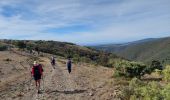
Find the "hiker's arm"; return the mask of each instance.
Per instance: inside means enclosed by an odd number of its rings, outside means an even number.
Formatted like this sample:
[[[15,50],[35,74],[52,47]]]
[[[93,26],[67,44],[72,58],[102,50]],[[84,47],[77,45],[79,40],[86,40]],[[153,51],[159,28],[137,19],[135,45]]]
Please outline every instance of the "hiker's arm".
[[[43,71],[43,67],[41,67],[41,75],[43,75],[44,69]]]
[[[40,64],[40,72],[42,76],[44,71],[43,69],[43,65],[41,64]]]
[[[39,66],[39,70],[41,73],[45,70],[43,70],[43,65],[41,63]]]
[[[31,77],[33,77],[34,73],[34,68],[32,67],[31,73]]]
[[[44,72],[44,68],[43,70],[44,65],[42,63],[41,66],[41,71]]]

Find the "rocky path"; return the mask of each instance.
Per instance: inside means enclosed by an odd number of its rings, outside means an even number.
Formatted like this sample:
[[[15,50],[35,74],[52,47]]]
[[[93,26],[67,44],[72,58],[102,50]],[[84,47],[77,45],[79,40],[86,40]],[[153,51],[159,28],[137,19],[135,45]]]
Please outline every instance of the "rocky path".
[[[30,73],[26,73],[30,70],[25,71],[25,74],[18,77],[13,80],[12,83],[8,83],[5,85],[0,87],[2,87],[5,89],[0,89],[0,97],[4,99],[1,100],[114,100],[113,97],[113,87],[110,87],[110,82],[111,84],[112,79],[111,77],[113,73],[113,69],[111,69],[103,67],[97,66],[99,67],[87,65],[73,65],[72,73],[70,75],[68,72],[66,68],[65,61],[57,61],[57,64],[54,69],[49,62],[49,59],[45,57],[41,57],[42,62],[41,62],[44,66],[44,77],[41,83],[42,94],[37,94],[36,92],[34,80],[31,80]],[[29,64],[25,66],[29,67]]]

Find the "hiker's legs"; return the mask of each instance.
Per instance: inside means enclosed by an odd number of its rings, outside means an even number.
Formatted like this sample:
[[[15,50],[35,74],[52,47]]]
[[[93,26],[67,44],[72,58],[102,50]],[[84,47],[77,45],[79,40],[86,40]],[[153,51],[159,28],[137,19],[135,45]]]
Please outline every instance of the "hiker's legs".
[[[55,69],[55,61],[53,61],[51,62],[53,69]]]
[[[40,89],[40,78],[39,80],[35,80],[36,89],[39,91]]]
[[[37,93],[40,93],[40,79],[38,80],[36,80],[36,85]]]
[[[54,64],[52,65],[55,65],[55,61],[51,62]]]
[[[37,80],[38,84],[38,90],[40,90],[40,80],[41,79]]]
[[[71,67],[68,67],[68,72],[71,73]]]
[[[36,89],[39,90],[39,87],[38,80],[35,80]]]
[[[35,84],[37,88],[37,80],[35,80]]]

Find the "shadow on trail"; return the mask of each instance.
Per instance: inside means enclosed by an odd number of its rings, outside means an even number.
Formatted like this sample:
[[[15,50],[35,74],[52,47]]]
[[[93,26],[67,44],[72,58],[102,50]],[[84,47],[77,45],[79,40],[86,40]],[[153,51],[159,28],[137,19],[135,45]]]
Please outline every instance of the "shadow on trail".
[[[145,79],[140,79],[143,81],[162,81],[162,78],[143,78]]]
[[[70,94],[78,94],[86,92],[88,90],[79,90],[67,91],[61,91],[56,90],[48,92],[49,94],[53,93],[57,93]]]

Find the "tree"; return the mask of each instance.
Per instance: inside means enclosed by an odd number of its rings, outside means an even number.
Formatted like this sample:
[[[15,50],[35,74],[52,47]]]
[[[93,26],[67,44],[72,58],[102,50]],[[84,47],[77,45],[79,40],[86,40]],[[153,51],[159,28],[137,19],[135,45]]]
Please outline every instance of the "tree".
[[[154,69],[164,70],[163,69],[163,68],[160,62],[156,60],[153,60],[150,67]]]
[[[26,43],[23,41],[18,41],[17,44],[18,48],[22,49],[26,48]]]

